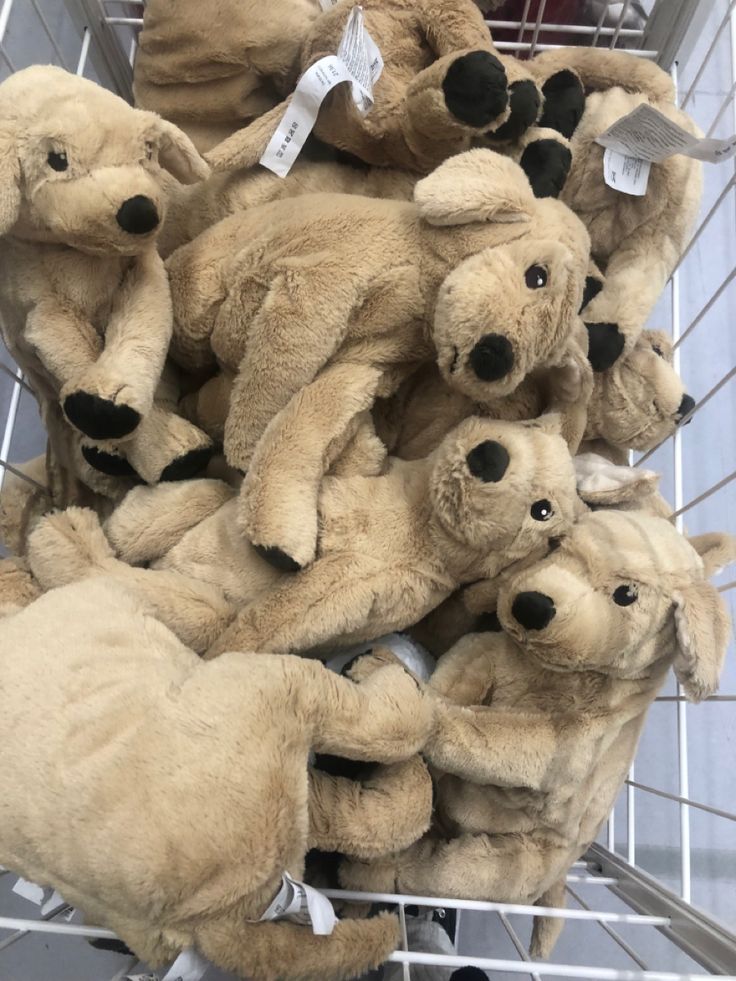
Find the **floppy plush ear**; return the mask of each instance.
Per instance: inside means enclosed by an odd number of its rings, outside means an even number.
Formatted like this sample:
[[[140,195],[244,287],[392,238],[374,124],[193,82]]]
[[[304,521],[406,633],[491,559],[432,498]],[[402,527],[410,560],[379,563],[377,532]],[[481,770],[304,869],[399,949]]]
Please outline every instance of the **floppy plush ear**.
[[[488,149],[479,148],[462,153],[448,159],[415,186],[414,199],[423,218],[431,224],[443,226],[465,224],[475,222],[516,222],[529,220],[536,206],[534,196],[524,171],[515,162]]]
[[[550,435],[562,435],[562,420],[560,412],[547,412],[534,419],[525,421],[523,424],[530,428],[538,429]]]
[[[20,185],[20,163],[18,157],[15,135],[11,130],[4,127],[0,130],[0,236],[8,233],[19,217],[22,199]]]
[[[736,537],[723,533],[707,533],[687,538],[689,543],[696,551],[703,561],[706,579],[711,577],[736,560]]]
[[[184,184],[191,184],[204,179],[209,176],[210,170],[209,166],[186,134],[172,123],[159,117],[156,121],[156,130],[159,141],[159,164],[180,182]]]
[[[290,105],[290,97],[284,101],[246,125],[206,152],[205,157],[214,172],[219,172],[236,169],[246,169],[257,165]]]
[[[730,630],[730,621],[723,601],[715,587],[704,580],[686,585],[673,595],[677,650],[673,666],[678,679],[684,688],[686,696],[692,701],[699,701],[713,694],[718,688],[720,674],[727,648]]]
[[[659,476],[654,472],[632,467],[616,465],[601,456],[591,453],[574,456],[574,463],[578,494],[586,504],[592,507],[613,507],[626,504],[634,504],[657,491]]]

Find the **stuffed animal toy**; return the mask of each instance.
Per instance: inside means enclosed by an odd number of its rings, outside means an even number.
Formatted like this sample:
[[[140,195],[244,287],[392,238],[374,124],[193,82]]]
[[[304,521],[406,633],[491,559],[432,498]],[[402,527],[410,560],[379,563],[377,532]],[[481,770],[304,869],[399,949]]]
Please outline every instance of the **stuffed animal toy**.
[[[707,578],[736,557],[736,539],[716,533],[687,540],[667,521],[639,511],[602,510],[584,515],[546,558],[504,578],[499,590],[496,616],[489,618],[487,632],[467,635],[442,658],[429,684],[438,697],[437,725],[423,753],[438,773],[436,827],[428,836],[402,853],[373,861],[351,861],[341,868],[341,880],[347,888],[530,903],[552,888],[593,841],[610,810],[629,769],[648,709],[672,666],[689,699],[697,702],[716,691],[729,636],[729,621],[724,602]]]
[[[605,274],[604,286],[585,311],[590,337],[590,358],[595,371],[607,370],[623,352],[630,352],[688,242],[698,211],[702,189],[702,163],[679,153],[651,166],[647,191],[642,197],[625,194],[606,186],[603,175],[603,148],[595,141],[609,126],[643,103],[652,106],[688,132],[700,136],[692,120],[675,106],[673,84],[670,76],[652,62],[624,53],[572,46],[543,53],[527,64],[542,86],[546,101],[540,124],[559,129],[570,141],[573,161],[561,197],[584,222],[591,236],[593,258]],[[577,74],[588,92],[582,117],[576,125],[579,110],[575,98],[573,113],[569,112],[570,89],[560,82],[566,72]],[[545,88],[545,79],[556,79],[553,89]]]
[[[373,662],[380,652],[357,661],[347,679],[312,660],[256,654],[230,654],[206,665],[155,618],[143,597],[134,598],[117,583],[92,580],[47,593],[25,609],[4,619],[1,641],[4,678],[1,718],[3,799],[0,808],[0,862],[34,881],[56,888],[93,923],[112,929],[138,956],[156,968],[191,946],[222,969],[260,981],[284,978],[344,981],[380,964],[398,944],[396,916],[339,920],[329,935],[315,935],[309,926],[264,916],[288,874],[300,880],[308,847],[357,848],[368,855],[420,834],[430,820],[431,784],[424,763],[409,758],[421,748],[431,727],[433,705],[403,666]],[[384,762],[364,787],[308,769],[309,750]],[[417,805],[407,810],[406,782]]]
[[[453,157],[415,187],[415,203],[366,199],[347,195],[310,195],[300,198],[298,209],[289,201],[277,201],[218,223],[167,259],[176,319],[171,354],[186,371],[221,365],[235,377],[223,442],[229,463],[245,472],[268,422],[329,363],[350,362],[389,369],[437,358],[445,380],[477,400],[510,394],[533,369],[566,361],[578,321],[588,262],[588,238],[581,223],[559,201],[536,199],[517,164],[488,150],[479,149]],[[341,392],[334,391],[329,411],[340,403]]]
[[[366,114],[356,107],[348,84],[337,85],[325,98],[318,113],[313,133],[326,144],[348,152],[371,165],[396,167],[425,175],[449,157],[470,148],[479,137],[488,138],[496,148],[517,151],[522,166],[539,196],[559,191],[570,166],[570,148],[553,133],[537,131],[535,125],[542,109],[542,95],[524,63],[498,54],[478,9],[468,0],[367,0],[361,4],[366,29],[380,51],[384,67],[373,88],[374,104]],[[289,98],[209,151],[208,159],[216,171],[254,166],[259,161],[290,104]],[[316,19],[302,46],[300,66],[303,72],[324,56],[335,55],[354,6],[351,0],[341,0]]]
[[[451,432],[431,456],[416,462],[393,461],[387,473],[374,477],[325,477],[315,514],[304,512],[304,524],[320,522],[319,550],[315,563],[296,574],[274,568],[275,561],[288,568],[286,555],[267,562],[239,531],[234,490],[219,482],[205,480],[133,490],[107,521],[104,535],[94,512],[74,508],[42,518],[29,538],[29,566],[44,590],[99,573],[110,576],[145,596],[159,618],[188,645],[211,656],[234,649],[288,653],[316,649],[333,653],[335,646],[357,643],[413,624],[463,583],[492,577],[515,562],[546,553],[550,538],[564,534],[572,523],[576,498],[573,466],[554,416],[526,424],[470,419]],[[149,561],[152,568],[135,568],[126,563]]]
[[[271,108],[278,99],[277,88],[283,93],[289,92],[297,75],[300,48],[320,9],[319,0],[275,0],[266,7],[255,0],[220,0],[215,6],[194,0],[177,0],[175,8],[166,0],[149,0],[145,7],[134,66],[133,87],[136,105],[159,113],[179,126],[202,151],[218,143],[238,128]]]
[[[121,444],[132,469],[148,482],[193,474],[211,452],[209,438],[154,400],[171,334],[171,301],[165,270],[155,248],[155,236],[167,206],[162,167],[181,181],[193,181],[206,175],[207,167],[183,133],[153,114],[131,109],[123,100],[90,81],[54,67],[35,66],[11,75],[0,87],[0,123],[3,153],[0,157],[0,308],[5,344],[24,371],[38,399],[54,451],[61,463],[74,470],[70,438],[61,433],[70,424],[80,435],[88,460],[109,471],[111,450]]]

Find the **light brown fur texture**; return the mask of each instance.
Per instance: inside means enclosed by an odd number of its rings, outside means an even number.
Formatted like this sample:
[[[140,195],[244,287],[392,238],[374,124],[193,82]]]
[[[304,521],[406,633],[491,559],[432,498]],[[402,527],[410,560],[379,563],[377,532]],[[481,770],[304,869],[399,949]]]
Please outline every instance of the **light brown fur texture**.
[[[4,342],[34,388],[55,454],[63,464],[75,471],[78,455],[68,448],[81,439],[88,453],[111,452],[109,441],[126,446],[122,452],[143,479],[155,483],[171,464],[186,470],[186,460],[208,452],[209,439],[189,423],[154,402],[171,333],[171,302],[165,269],[155,249],[155,235],[166,208],[164,169],[182,181],[193,181],[207,174],[207,167],[183,133],[153,114],[131,109],[123,100],[85,79],[50,66],[35,66],[11,75],[0,87],[0,309]],[[61,433],[71,423],[82,437]]]
[[[515,562],[546,553],[549,537],[565,533],[572,523],[576,499],[573,466],[553,418],[525,424],[469,419],[451,433],[428,459],[413,462],[393,461],[387,473],[373,477],[326,477],[318,500],[319,546],[315,563],[296,574],[276,570],[250,545],[237,526],[238,501],[232,488],[213,480],[133,490],[105,524],[106,538],[94,513],[77,508],[43,518],[29,539],[29,560],[34,574],[45,589],[99,574],[113,577],[146,598],[161,620],[192,648],[212,655],[236,649],[286,653],[346,646],[410,626],[464,583],[491,577]],[[151,562],[149,569],[134,568],[127,562]]]
[[[604,510],[584,515],[551,555],[504,579],[499,590],[495,632],[468,634],[441,659],[429,685],[439,698],[435,730],[423,753],[439,775],[436,826],[429,836],[402,853],[372,862],[352,861],[342,866],[341,880],[347,888],[443,895],[508,902],[533,902],[555,885],[595,838],[627,774],[649,706],[672,666],[689,697],[696,702],[716,691],[730,631],[725,604],[707,578],[723,564],[736,559],[736,541],[725,534],[686,540],[669,522],[642,512]]]
[[[571,206],[585,224],[591,236],[592,255],[605,275],[604,287],[584,311],[588,325],[616,325],[616,334],[594,328],[592,337],[593,363],[605,371],[622,351],[630,352],[688,242],[698,211],[702,190],[702,163],[679,153],[652,165],[645,196],[625,195],[607,186],[603,178],[603,148],[594,140],[612,124],[642,104],[651,105],[688,132],[701,135],[687,115],[676,108],[671,79],[659,66],[623,52],[607,52],[592,48],[574,47],[542,53],[529,64],[539,83],[560,70],[571,69],[578,74],[588,92],[583,116],[570,138],[573,162],[560,199]]]
[[[4,680],[0,728],[3,739],[0,862],[35,882],[55,887],[92,922],[113,929],[143,960],[160,967],[191,945],[221,968],[260,981],[294,978],[303,981],[345,981],[381,963],[395,947],[399,929],[395,916],[339,921],[330,936],[314,936],[309,928],[288,921],[257,923],[279,889],[283,871],[302,879],[305,853],[316,842],[360,848],[370,854],[403,837],[416,837],[428,824],[432,793],[421,762],[400,763],[421,748],[432,724],[432,705],[401,665],[379,663],[360,683],[340,677],[313,660],[233,653],[206,665],[153,616],[144,597],[133,598],[120,584],[96,579],[49,592],[21,612],[5,617],[1,639]],[[308,753],[312,750],[386,763],[364,788],[308,769]],[[419,808],[406,811],[401,774],[418,795]]]
[[[214,5],[192,0],[150,0],[146,5],[135,59],[133,85],[136,105],[157,112],[182,128],[202,152],[220,142],[241,126],[270,109],[279,99],[279,85],[288,90],[297,73],[300,49],[305,36],[320,11],[318,0],[269,0],[267,5],[257,0],[220,0]]]
[[[553,200],[536,200],[518,165],[488,150],[473,150],[449,160],[415,187],[415,203],[373,200],[344,195],[310,195],[300,198],[298,209],[289,201],[275,202],[222,221],[173,254],[167,262],[174,301],[173,357],[187,370],[218,365],[236,375],[224,434],[226,456],[232,465],[246,471],[266,424],[328,364],[343,361],[389,369],[437,358],[445,379],[477,400],[511,393],[534,368],[562,363],[569,357],[589,259],[586,231],[569,210]],[[331,396],[337,406],[339,390]]]

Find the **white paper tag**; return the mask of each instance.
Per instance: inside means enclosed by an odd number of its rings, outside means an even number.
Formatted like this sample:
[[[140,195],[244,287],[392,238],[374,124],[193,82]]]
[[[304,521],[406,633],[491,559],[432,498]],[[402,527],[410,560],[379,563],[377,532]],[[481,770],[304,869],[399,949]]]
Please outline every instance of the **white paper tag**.
[[[719,162],[727,160],[736,154],[736,135],[726,140],[712,139],[700,139],[689,133],[660,112],[647,104],[641,104],[629,114],[618,120],[596,139],[597,143],[627,156],[632,156],[651,163],[660,162],[678,152],[706,162]]]
[[[646,192],[651,164],[643,159],[626,155],[607,147],[604,153],[604,179],[606,184],[619,192],[631,195],[642,196]]]
[[[257,922],[285,919],[301,925],[310,925],[315,935],[328,935],[333,932],[337,918],[331,903],[324,895],[314,888],[291,877],[287,871],[282,876],[282,884],[278,894]]]
[[[331,9],[331,7],[335,6],[338,0],[319,0],[321,9],[324,11]]]
[[[383,63],[380,52],[363,25],[362,9],[358,5],[352,10],[336,55],[325,56],[310,67],[299,80],[288,107],[260,160],[262,165],[282,178],[286,176],[300,152],[316,121],[320,106],[329,92],[338,84],[349,81],[353,100],[361,113],[367,113],[373,105],[373,84],[382,73]]]
[[[138,974],[134,975],[126,975],[123,981],[160,981],[158,975],[154,974]]]
[[[12,890],[16,894],[39,907],[42,917],[67,904],[59,892],[49,887],[46,888],[19,877]]]
[[[200,981],[209,968],[209,963],[192,948],[182,951],[161,981]]]

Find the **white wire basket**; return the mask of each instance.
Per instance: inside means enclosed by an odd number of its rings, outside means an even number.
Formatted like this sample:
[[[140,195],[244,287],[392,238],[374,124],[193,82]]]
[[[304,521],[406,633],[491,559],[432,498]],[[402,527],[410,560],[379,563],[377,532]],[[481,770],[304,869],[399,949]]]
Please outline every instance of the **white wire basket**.
[[[716,975],[736,980],[736,716],[736,663],[730,650],[721,693],[697,708],[688,707],[673,681],[654,704],[629,778],[600,839],[567,876],[567,910],[427,897],[355,894],[336,891],[327,895],[397,903],[403,928],[403,946],[391,956],[409,980],[413,965],[478,966],[494,979],[586,978],[613,981],[682,981]],[[678,526],[694,534],[716,529],[736,533],[736,333],[729,326],[736,299],[736,171],[732,162],[707,168],[702,211],[694,236],[653,316],[651,326],[669,327],[674,339],[676,365],[697,404],[691,425],[638,461],[662,473],[662,492],[673,502]],[[736,130],[736,0],[622,0],[591,0],[582,16],[559,23],[557,0],[518,0],[510,19],[488,19],[500,49],[522,55],[570,43],[626,48],[673,71],[681,103],[708,136],[728,137]],[[0,77],[35,62],[53,62],[91,78],[130,99],[136,36],[142,20],[142,0],[4,0],[0,5]],[[81,915],[53,896],[35,908],[13,890],[18,877],[0,869],[0,981],[116,981],[147,970],[128,955],[92,948],[88,939],[113,939],[111,932],[83,925]],[[8,354],[0,351],[0,487],[6,470],[43,450],[43,436],[31,393]],[[457,957],[443,956],[407,948],[405,907],[458,909]],[[533,914],[561,916],[567,923],[552,963],[533,963],[526,952]],[[735,582],[723,577],[719,585],[734,615]],[[226,976],[212,968],[203,981],[224,981]]]

